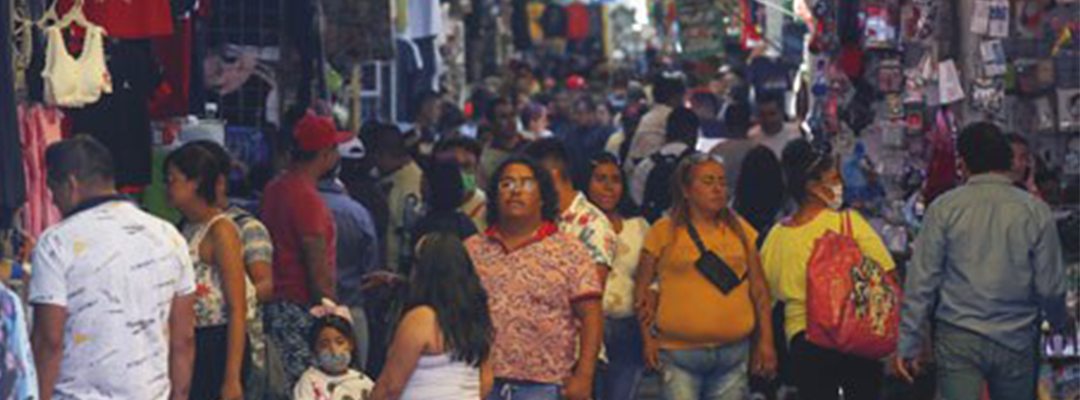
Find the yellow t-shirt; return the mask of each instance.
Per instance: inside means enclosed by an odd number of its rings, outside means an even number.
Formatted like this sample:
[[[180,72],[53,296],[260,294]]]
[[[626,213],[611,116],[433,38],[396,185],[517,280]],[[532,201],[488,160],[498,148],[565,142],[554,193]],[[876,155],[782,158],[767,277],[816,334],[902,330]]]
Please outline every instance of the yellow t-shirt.
[[[773,227],[766,239],[761,251],[762,265],[771,290],[773,300],[785,302],[785,332],[788,340],[806,329],[807,322],[806,311],[806,297],[807,267],[816,240],[829,231],[840,232],[842,224],[841,212],[825,210],[807,224],[797,227],[792,227],[779,224]],[[895,264],[882,240],[876,232],[858,212],[850,211],[853,235],[864,255],[877,262],[887,271],[895,270]]]
[[[726,296],[696,269],[695,263],[702,255],[691,239],[685,226],[676,227],[670,218],[662,218],[650,229],[645,240],[644,251],[658,258],[657,270],[659,275],[660,287],[657,323],[661,348],[674,350],[716,346],[729,344],[743,340],[749,336],[755,325],[754,308],[750,297],[749,282],[745,281]],[[696,227],[705,245],[725,261],[740,277],[744,276],[748,267],[745,248],[736,232],[723,225]],[[739,219],[751,249],[757,238],[757,232],[745,220]]]

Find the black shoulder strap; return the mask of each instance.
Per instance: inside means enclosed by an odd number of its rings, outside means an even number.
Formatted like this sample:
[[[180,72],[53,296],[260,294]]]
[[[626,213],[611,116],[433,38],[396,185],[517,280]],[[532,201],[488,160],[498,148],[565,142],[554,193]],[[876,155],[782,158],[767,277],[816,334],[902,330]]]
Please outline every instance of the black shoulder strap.
[[[688,226],[688,232],[692,240],[701,253],[704,254],[709,251],[705,245],[698,232],[691,222]]]
[[[707,249],[704,243],[696,229],[691,222],[688,226],[688,232],[695,245],[703,256],[711,251]],[[745,280],[749,274],[749,263],[740,278],[739,276],[740,281]],[[729,269],[731,269],[719,254],[714,256]],[[747,258],[747,264],[751,261]],[[750,257],[748,253],[746,257]]]

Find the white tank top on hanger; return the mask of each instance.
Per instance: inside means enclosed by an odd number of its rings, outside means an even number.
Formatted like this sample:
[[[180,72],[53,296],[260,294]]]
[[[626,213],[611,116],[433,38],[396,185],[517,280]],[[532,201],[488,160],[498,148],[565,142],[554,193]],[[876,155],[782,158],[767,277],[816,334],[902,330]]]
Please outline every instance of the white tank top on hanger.
[[[81,107],[97,102],[103,93],[112,93],[112,81],[105,62],[104,50],[103,27],[91,26],[87,28],[82,52],[77,59],[69,53],[61,28],[51,27],[46,29],[47,40],[46,64],[42,73],[45,89],[45,99],[47,103],[64,107]]]

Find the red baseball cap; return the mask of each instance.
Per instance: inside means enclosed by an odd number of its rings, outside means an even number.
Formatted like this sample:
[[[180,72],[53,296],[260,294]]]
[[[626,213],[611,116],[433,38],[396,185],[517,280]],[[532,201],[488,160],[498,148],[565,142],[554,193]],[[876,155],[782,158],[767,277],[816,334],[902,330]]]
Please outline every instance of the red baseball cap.
[[[312,113],[309,113],[296,123],[293,132],[295,138],[300,149],[304,151],[317,151],[336,146],[349,140],[355,136],[353,133],[349,132],[338,131],[332,118],[318,116]]]

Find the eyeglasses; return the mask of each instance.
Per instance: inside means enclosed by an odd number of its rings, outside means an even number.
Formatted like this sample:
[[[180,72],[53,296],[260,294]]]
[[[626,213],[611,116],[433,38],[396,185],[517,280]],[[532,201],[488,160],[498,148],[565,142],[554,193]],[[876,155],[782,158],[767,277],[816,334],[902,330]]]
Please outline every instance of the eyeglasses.
[[[511,192],[519,190],[523,192],[531,192],[535,190],[537,186],[537,181],[533,178],[525,178],[523,179],[504,179],[498,182],[498,187],[501,192]]]

